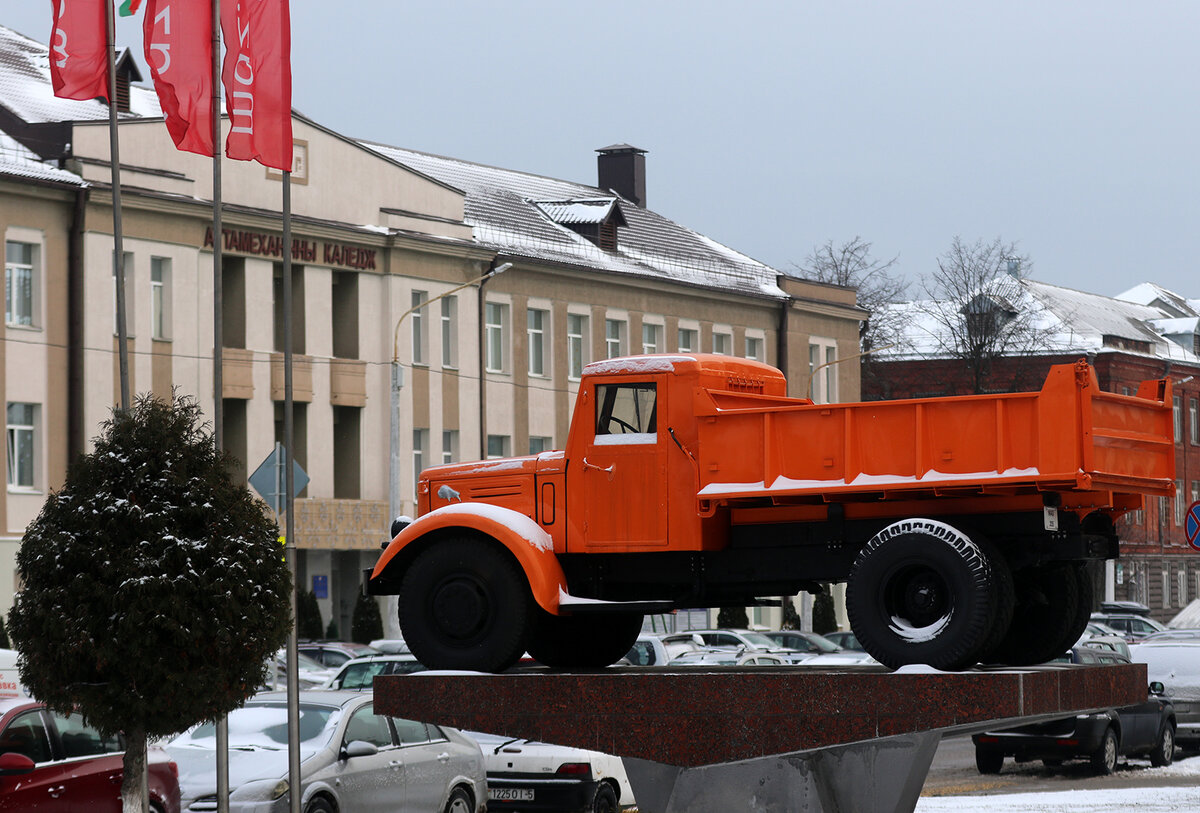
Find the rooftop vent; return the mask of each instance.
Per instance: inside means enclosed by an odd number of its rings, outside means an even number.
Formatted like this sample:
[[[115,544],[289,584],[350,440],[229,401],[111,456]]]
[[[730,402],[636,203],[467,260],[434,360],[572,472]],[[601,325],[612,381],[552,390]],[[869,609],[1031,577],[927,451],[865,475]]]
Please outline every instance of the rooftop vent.
[[[598,188],[606,190],[611,190],[641,208],[646,208],[645,150],[626,144],[615,144],[598,150]]]

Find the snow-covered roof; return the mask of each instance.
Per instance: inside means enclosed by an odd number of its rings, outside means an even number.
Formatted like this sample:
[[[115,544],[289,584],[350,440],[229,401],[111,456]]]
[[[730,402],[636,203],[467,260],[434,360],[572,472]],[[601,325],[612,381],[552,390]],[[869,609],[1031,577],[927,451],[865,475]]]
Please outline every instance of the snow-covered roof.
[[[87,183],[79,176],[43,162],[37,155],[5,132],[0,131],[0,175],[40,181],[49,181],[83,186]]]
[[[1200,300],[1187,298],[1154,283],[1144,282],[1118,295],[1116,299],[1147,305],[1151,305],[1167,311],[1170,316],[1177,317],[1200,316]]]
[[[535,205],[556,223],[565,224],[573,223],[582,224],[594,224],[605,223],[615,210],[619,215],[620,209],[616,198],[601,198],[595,199],[556,201],[534,201]],[[622,217],[621,224],[625,225]]]
[[[477,242],[505,255],[555,263],[777,299],[787,297],[776,282],[781,272],[629,201],[613,197],[613,192],[592,186],[395,147],[362,142],[383,155],[466,193],[465,221],[473,227]],[[627,223],[618,229],[617,249],[605,251],[570,229],[544,208],[548,202],[579,204],[602,199],[615,201]],[[583,217],[583,205],[571,209]],[[582,222],[597,222],[591,214]]]
[[[64,99],[54,96],[50,76],[48,46],[0,24],[0,104],[26,123],[33,124],[66,121],[100,120],[109,118],[108,105],[95,100],[78,100]],[[121,116],[153,117],[162,115],[156,94],[152,89],[132,86],[130,90],[130,112]],[[50,16],[47,12],[47,30],[50,25]]]
[[[1149,283],[1136,287],[1118,299],[1028,279],[1015,279],[1003,274],[989,288],[971,299],[976,302],[985,297],[1004,307],[1029,316],[1030,328],[1042,335],[1045,352],[1056,354],[1122,352],[1147,355],[1191,363],[1200,363],[1200,358],[1193,351],[1192,335],[1200,328],[1200,320],[1193,317],[1182,318],[1174,312],[1178,304],[1189,302],[1185,298]],[[952,341],[945,328],[946,314],[954,315],[958,309],[950,302],[918,301],[886,306],[889,319],[898,326],[899,338],[894,348],[881,351],[880,355],[887,359],[944,357]]]

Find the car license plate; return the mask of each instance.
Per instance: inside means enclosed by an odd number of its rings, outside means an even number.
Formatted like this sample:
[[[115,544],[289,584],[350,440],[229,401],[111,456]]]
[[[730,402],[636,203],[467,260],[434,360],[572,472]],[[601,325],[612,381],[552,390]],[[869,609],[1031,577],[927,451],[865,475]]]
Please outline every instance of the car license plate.
[[[489,788],[489,799],[495,801],[534,801],[535,796],[533,789],[519,788]]]

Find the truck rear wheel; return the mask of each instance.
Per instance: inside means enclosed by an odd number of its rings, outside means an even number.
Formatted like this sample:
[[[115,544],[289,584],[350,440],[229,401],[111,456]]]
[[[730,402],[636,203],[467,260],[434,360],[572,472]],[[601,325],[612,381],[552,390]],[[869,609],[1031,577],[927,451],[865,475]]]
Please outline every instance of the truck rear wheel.
[[[520,569],[508,554],[496,545],[477,538],[462,537],[437,540],[416,556],[404,577],[400,589],[398,615],[406,643],[420,662],[432,669],[455,669],[500,672],[515,664],[525,649],[530,621],[531,597]]]
[[[950,525],[931,519],[910,519],[892,524],[875,535],[857,556],[848,580],[847,607],[851,627],[868,653],[892,669],[907,664],[926,664],[951,671],[972,666],[992,627],[993,587],[990,566],[984,553],[969,537]]]
[[[1087,621],[1091,600],[1090,581],[1075,563],[1059,563],[1054,565],[1031,567],[1014,573],[1017,602],[1009,632],[995,652],[995,662],[1018,666],[1040,664],[1065,653],[1078,639]]]
[[[532,632],[528,647],[530,654],[541,663],[554,668],[601,668],[616,662],[627,654],[641,631],[643,616],[638,613],[608,613],[579,616],[556,616],[535,607]]]
[[[1008,563],[995,545],[979,536],[974,536],[976,543],[984,553],[991,569],[993,600],[992,620],[989,632],[978,654],[977,660],[981,663],[993,663],[998,649],[1006,637],[1015,611],[1015,591],[1012,573]]]

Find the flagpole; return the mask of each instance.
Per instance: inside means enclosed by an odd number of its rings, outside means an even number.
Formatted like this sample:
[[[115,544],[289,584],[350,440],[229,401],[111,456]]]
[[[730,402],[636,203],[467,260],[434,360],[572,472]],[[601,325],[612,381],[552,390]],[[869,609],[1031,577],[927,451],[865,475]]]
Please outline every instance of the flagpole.
[[[108,62],[108,79],[110,150],[113,218],[114,224],[114,257],[116,280],[116,316],[117,326],[121,411],[128,411],[130,407],[130,394],[126,318],[125,273],[123,252],[119,150],[115,63],[115,10],[112,3],[108,1],[105,15],[106,23],[106,39]]]
[[[286,518],[285,527],[285,553],[292,579],[291,610],[293,619],[297,617],[297,592],[295,586],[297,571],[294,513],[295,466],[293,462],[294,434],[292,303],[291,197],[290,170],[284,170],[282,180],[282,192],[284,335],[284,433],[287,450],[285,476],[286,480],[285,493]],[[292,624],[287,647],[287,695],[290,808],[291,813],[300,813],[301,772],[300,768],[298,682],[298,642],[296,624]]]
[[[213,398],[214,443],[218,454],[223,448],[223,254],[221,128],[220,25],[220,0],[212,0],[212,82],[211,105],[213,164],[212,168],[213,198],[213,320],[214,326],[213,347]],[[222,715],[216,724],[216,776],[218,813],[229,813],[229,736],[227,715]]]

